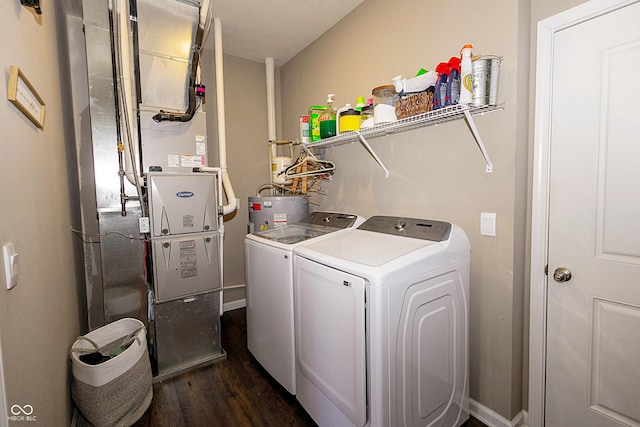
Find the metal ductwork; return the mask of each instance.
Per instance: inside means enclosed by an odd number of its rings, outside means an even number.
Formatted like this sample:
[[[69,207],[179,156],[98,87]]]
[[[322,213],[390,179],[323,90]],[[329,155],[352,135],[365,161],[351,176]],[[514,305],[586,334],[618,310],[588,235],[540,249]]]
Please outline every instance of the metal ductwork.
[[[96,327],[116,318],[109,310],[111,305],[102,299],[111,288],[126,286],[139,290],[139,284],[144,274],[144,263],[117,262],[121,260],[144,259],[144,237],[139,234],[139,219],[147,217],[143,197],[143,173],[150,167],[143,163],[143,145],[141,141],[144,125],[140,126],[140,117],[152,116],[162,109],[187,110],[192,69],[197,70],[190,60],[194,55],[192,50],[200,19],[200,1],[155,0],[83,0],[83,18],[86,48],[90,104],[91,144],[85,142],[81,150],[92,152],[94,175],[82,181],[85,230],[96,231],[101,237],[99,241],[100,251],[92,250],[86,264],[88,286],[91,291],[88,297],[90,327]],[[136,237],[128,241],[117,238],[118,233]],[[192,169],[185,166],[180,172]]]
[[[219,320],[222,278],[222,214],[234,208],[236,201],[228,177],[225,157],[218,168],[208,165],[206,118],[200,106],[205,91],[200,82],[199,59],[212,20],[210,0],[83,0],[83,21],[86,47],[90,105],[87,118],[91,125],[91,140],[79,143],[80,159],[91,159],[93,174],[80,172],[83,231],[79,232],[85,243],[85,270],[90,330],[123,317],[136,317],[147,324],[150,336],[151,353],[155,360],[155,374],[161,377],[225,356],[219,342]],[[202,209],[208,219],[200,230],[198,217],[173,200],[196,202],[205,188],[207,193]],[[173,354],[169,348],[190,348],[188,353]],[[224,136],[218,149],[224,154]],[[228,204],[224,206],[222,193],[227,195]],[[218,101],[218,109],[224,108],[224,100]]]

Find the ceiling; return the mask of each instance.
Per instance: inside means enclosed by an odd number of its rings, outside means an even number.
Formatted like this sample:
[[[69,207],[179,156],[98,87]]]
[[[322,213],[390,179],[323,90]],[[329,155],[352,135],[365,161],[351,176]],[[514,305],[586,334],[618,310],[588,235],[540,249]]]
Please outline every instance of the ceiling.
[[[280,0],[212,0],[213,16],[220,18],[222,25],[223,52],[227,54],[249,60],[261,62],[268,57],[274,58],[276,66],[281,66],[323,34],[365,0]],[[82,17],[82,0],[63,0],[68,14]],[[213,49],[213,29],[211,29],[206,48]],[[201,0],[175,0],[185,3],[197,3]]]
[[[249,60],[263,62],[266,57],[273,57],[277,66],[284,64],[319,37],[365,0],[363,0],[225,0],[213,0],[213,16],[221,19],[222,27],[223,53]]]

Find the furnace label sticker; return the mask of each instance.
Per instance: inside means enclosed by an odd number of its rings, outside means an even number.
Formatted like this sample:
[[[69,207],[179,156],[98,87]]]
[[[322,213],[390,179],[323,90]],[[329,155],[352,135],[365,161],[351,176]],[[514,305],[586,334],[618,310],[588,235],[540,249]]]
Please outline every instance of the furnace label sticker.
[[[169,154],[167,157],[167,161],[168,167],[180,167],[180,156],[176,154]]]
[[[196,143],[195,141],[196,149],[196,154],[200,156],[206,156],[207,152],[206,151],[206,137],[203,135],[196,135]]]
[[[195,240],[181,241],[179,245],[180,251],[180,274],[182,279],[184,279],[197,276],[197,265],[196,248],[196,244]]]
[[[188,228],[193,228],[195,223],[194,220],[194,216],[192,215],[183,215],[183,227]]]
[[[181,163],[182,167],[199,167],[204,165],[206,161],[206,157],[201,155],[182,154],[184,155],[181,155]]]

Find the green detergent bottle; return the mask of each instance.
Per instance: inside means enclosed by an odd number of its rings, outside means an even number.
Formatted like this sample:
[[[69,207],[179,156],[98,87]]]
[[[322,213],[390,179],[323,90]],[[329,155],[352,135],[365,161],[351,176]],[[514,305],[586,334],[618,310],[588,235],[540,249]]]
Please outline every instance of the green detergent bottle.
[[[333,99],[335,96],[335,94],[329,94],[327,101],[327,106],[324,112],[322,112],[319,118],[320,135],[322,139],[332,137],[336,135],[336,111],[333,106]]]
[[[315,141],[319,141],[321,138],[320,133],[319,118],[322,113],[326,110],[326,106],[319,106],[315,105],[310,107],[308,111],[309,119],[309,134],[311,142]]]

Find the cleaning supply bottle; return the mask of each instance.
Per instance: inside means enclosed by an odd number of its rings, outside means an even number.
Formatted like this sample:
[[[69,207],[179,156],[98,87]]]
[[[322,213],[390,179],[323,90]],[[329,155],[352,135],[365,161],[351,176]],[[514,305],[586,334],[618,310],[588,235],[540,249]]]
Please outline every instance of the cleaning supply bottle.
[[[326,107],[324,106],[313,105],[309,108],[308,112],[309,118],[309,136],[311,142],[315,141],[319,141],[321,139],[320,135],[319,118],[321,114],[325,111]]]
[[[460,93],[459,104],[464,105],[470,104],[472,100],[473,86],[473,75],[471,55],[473,46],[470,44],[466,44],[461,50],[461,76]]]
[[[336,115],[337,135],[345,132],[359,130],[361,125],[361,111],[353,108],[351,104],[347,104],[338,110]],[[362,103],[364,106],[364,98]]]
[[[328,96],[326,109],[321,114],[318,119],[320,128],[320,135],[322,139],[332,137],[336,135],[336,111],[333,106],[333,99],[335,96],[335,94],[329,94]]]
[[[369,98],[366,105],[362,108],[361,115],[361,128],[366,128],[374,126],[374,112],[373,99]]]
[[[448,63],[442,62],[436,67],[436,71],[438,74],[438,78],[435,85],[433,107],[434,111],[435,110],[442,108],[448,105],[447,92],[447,82],[450,70]]]
[[[458,104],[460,95],[460,65],[461,59],[457,57],[453,57],[449,60],[448,64],[450,68],[450,73],[448,79],[446,91],[447,93],[447,97],[449,101],[449,105],[454,105]]]

